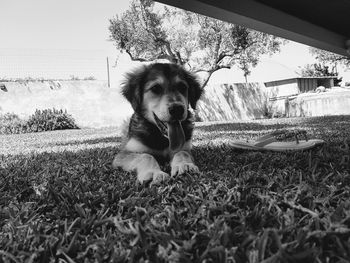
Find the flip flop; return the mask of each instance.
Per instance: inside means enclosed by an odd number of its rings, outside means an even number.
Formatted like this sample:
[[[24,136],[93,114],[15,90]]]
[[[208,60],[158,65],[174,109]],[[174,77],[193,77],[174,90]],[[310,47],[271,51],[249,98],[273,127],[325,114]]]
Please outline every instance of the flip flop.
[[[287,141],[285,142],[281,141],[277,141],[277,137],[284,137],[291,137],[290,134],[285,135],[281,132],[277,132],[260,137],[258,139],[250,141],[234,141],[229,144],[236,148],[262,151],[260,150],[279,151],[292,151],[307,150],[315,147],[324,143],[324,141],[320,139],[307,139],[305,131],[292,132],[292,136],[295,137],[295,141]],[[298,135],[303,135],[305,138],[305,140],[299,140]]]

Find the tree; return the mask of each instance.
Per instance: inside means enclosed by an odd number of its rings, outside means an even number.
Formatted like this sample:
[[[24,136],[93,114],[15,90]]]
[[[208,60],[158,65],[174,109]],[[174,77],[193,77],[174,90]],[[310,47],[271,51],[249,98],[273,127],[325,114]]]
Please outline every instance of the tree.
[[[347,57],[335,54],[331,52],[315,48],[311,47],[310,50],[310,52],[320,63],[325,64],[329,64],[334,67],[336,68],[339,65],[341,65],[346,67],[350,67],[350,57]]]
[[[330,67],[324,64],[319,63],[315,63],[313,64],[307,64],[302,68],[300,68],[300,75],[303,77],[318,77],[331,76],[336,77],[339,75],[338,74],[335,67],[332,67],[330,70]]]
[[[127,53],[132,60],[143,61],[153,61],[159,59],[165,59],[183,65],[193,72],[207,72],[207,76],[202,85],[205,86],[214,72],[223,68],[230,68],[235,65],[242,69],[246,78],[250,74],[251,68],[258,64],[260,56],[264,54],[272,54],[280,50],[280,46],[285,41],[279,38],[218,20],[175,8],[162,5],[149,0],[132,0],[130,8],[121,15],[111,19],[109,28],[111,40],[115,42],[117,47]]]

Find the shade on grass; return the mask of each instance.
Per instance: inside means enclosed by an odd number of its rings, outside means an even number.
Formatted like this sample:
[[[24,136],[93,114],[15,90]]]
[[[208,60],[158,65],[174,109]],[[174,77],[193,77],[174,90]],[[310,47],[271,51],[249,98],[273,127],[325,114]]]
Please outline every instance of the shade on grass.
[[[109,129],[51,132],[47,133],[0,136],[0,204],[0,259],[18,262],[29,260],[37,262],[49,262],[59,258],[67,262],[189,262],[281,262],[283,258],[287,262],[348,262],[350,258],[350,170],[348,140],[350,136],[350,116],[316,118],[263,120],[243,123],[200,123],[195,130],[193,155],[202,174],[187,174],[179,176],[160,186],[137,185],[135,175],[111,168],[111,161],[121,145],[121,139],[115,130]],[[239,150],[230,147],[230,141],[240,139],[252,139],[277,129],[306,129],[310,137],[324,139],[326,145],[310,151],[282,153]],[[163,169],[169,173],[170,167],[166,164]]]

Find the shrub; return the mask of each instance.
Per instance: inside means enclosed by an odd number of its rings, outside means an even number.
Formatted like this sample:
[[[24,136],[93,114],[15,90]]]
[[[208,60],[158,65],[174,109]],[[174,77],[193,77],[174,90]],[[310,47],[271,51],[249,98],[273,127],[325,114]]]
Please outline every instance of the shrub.
[[[84,77],[83,81],[84,80],[95,80],[97,79],[93,76],[88,76],[90,77]]]
[[[77,76],[72,75],[70,76],[70,80],[76,81],[74,80],[79,80],[81,79]]]
[[[0,115],[0,134],[12,134],[25,133],[27,129],[26,124],[26,122],[24,120],[20,119],[18,115],[11,113],[7,113],[4,115]]]
[[[67,111],[52,109],[46,109],[44,110],[36,110],[34,114],[31,116],[27,122],[27,128],[29,132],[52,131],[52,130],[75,129],[79,128],[75,123],[75,121],[73,117],[67,113]]]

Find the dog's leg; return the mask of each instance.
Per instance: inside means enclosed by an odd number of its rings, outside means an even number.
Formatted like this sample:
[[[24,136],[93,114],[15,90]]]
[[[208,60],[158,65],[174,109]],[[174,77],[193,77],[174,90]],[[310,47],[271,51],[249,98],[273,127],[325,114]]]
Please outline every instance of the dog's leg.
[[[145,153],[120,152],[115,158],[112,164],[114,168],[120,167],[127,171],[132,171],[136,170],[137,174],[138,182],[143,183],[144,181],[153,180],[152,182],[153,184],[161,182],[166,180],[170,176],[161,170],[159,165],[155,158],[152,155]]]
[[[171,176],[182,174],[186,172],[193,172],[198,173],[199,171],[198,167],[194,164],[192,155],[191,155],[189,151],[183,150],[183,151],[176,152],[172,159],[171,164]]]

